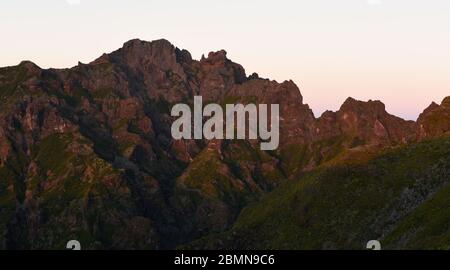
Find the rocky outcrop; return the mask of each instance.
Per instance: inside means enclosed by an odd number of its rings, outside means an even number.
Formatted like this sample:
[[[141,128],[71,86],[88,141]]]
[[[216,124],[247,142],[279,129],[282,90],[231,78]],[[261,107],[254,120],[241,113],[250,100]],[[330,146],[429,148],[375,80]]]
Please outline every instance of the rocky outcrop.
[[[434,102],[419,116],[418,121],[418,128],[417,135],[419,139],[431,138],[445,134],[450,132],[450,97],[446,97],[441,103],[441,105],[438,105]]]
[[[358,101],[352,98],[348,98],[336,113],[330,112],[324,113],[319,120],[319,129],[325,131],[325,136],[333,136],[333,128],[335,134],[340,134],[347,137],[353,141],[352,145],[355,146],[368,144],[391,145],[410,142],[413,138],[413,134],[415,129],[415,123],[412,121],[406,121],[390,114],[386,112],[384,103],[377,101],[371,101],[366,102]]]

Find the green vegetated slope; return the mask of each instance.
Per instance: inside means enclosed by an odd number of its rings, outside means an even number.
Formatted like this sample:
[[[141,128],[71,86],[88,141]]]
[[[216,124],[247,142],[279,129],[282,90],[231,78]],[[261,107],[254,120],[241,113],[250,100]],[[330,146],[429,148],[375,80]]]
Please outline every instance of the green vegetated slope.
[[[232,229],[224,233],[210,236],[193,243],[185,248],[292,249],[364,249],[368,240],[379,239],[385,249],[450,249],[450,137],[445,137],[416,144],[385,150],[376,155],[362,149],[348,155],[353,155],[350,163],[343,157],[323,165],[295,181],[286,184],[269,194],[260,201],[244,209]]]
[[[192,231],[192,239],[198,239],[206,233],[225,231],[235,221],[241,209],[275,187],[286,178],[278,167],[274,158],[245,141],[238,141],[220,144],[220,151],[215,148],[219,146],[212,143],[202,151],[186,169],[183,174],[178,178],[172,200],[176,209],[180,209],[180,213],[185,219],[182,224],[184,229]]]

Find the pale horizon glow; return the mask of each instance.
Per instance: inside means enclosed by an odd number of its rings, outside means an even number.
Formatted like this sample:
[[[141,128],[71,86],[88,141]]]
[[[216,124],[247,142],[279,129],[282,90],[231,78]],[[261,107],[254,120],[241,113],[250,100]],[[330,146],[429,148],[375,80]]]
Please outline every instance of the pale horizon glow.
[[[149,41],[164,38],[180,48],[188,49],[196,60],[211,51],[225,49],[230,59],[242,65],[248,74],[256,72],[262,77],[282,81],[291,79],[299,86],[305,102],[309,104],[317,116],[326,110],[337,110],[348,96],[361,100],[380,100],[385,103],[388,112],[406,119],[413,120],[433,101],[440,103],[444,97],[450,95],[450,2],[446,0],[294,0],[267,1],[263,0],[174,0],[158,1],[130,0],[126,1],[112,0],[2,0],[0,4],[0,67],[16,65],[23,60],[29,60],[44,68],[66,68],[74,66],[79,62],[88,63],[102,55],[120,48],[126,41],[136,38]]]

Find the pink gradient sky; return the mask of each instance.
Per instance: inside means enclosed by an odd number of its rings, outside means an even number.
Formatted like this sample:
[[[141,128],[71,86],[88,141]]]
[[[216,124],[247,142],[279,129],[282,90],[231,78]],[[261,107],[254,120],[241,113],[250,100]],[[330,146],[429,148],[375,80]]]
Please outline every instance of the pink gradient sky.
[[[415,120],[420,112],[433,101],[440,102],[450,91],[450,0],[312,0],[308,1],[222,0],[184,0],[148,1],[130,0],[126,1],[110,0],[6,0],[0,2],[0,66],[16,65],[22,60],[30,60],[42,67],[72,67],[79,61],[90,62],[102,54],[117,49],[126,41],[133,38],[148,40],[166,38],[179,47],[188,49],[196,59],[212,50],[227,49],[229,58],[245,66],[247,73],[257,72],[261,76],[282,81],[288,79],[294,80],[300,88],[305,100],[318,116],[326,109],[336,110],[348,96],[363,100],[378,99],[385,103],[389,112],[407,119]]]

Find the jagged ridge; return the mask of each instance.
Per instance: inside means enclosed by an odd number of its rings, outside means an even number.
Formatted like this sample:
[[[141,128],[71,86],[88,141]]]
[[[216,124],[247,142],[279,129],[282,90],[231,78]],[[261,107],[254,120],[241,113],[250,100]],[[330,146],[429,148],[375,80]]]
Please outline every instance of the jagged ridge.
[[[228,59],[224,50],[212,53],[198,61],[193,59],[187,50],[178,49],[165,39],[151,42],[131,40],[117,51],[107,54],[88,64],[81,64],[70,69],[41,69],[31,62],[22,62],[19,66],[0,69],[0,213],[1,248],[63,248],[67,239],[83,239],[86,248],[171,248],[214,232],[221,232],[232,225],[242,208],[289,179],[295,179],[320,165],[341,159],[351,151],[386,148],[442,135],[449,131],[448,100],[427,109],[417,122],[405,121],[387,113],[382,102],[364,102],[348,99],[338,112],[327,112],[316,119],[308,105],[304,103],[298,87],[291,81],[280,83],[260,78],[254,74],[247,77],[244,68]],[[281,109],[281,142],[279,150],[271,153],[261,152],[252,141],[173,141],[170,132],[170,107],[178,102],[191,103],[194,95],[202,95],[204,101],[222,104],[235,102],[278,103]]]

